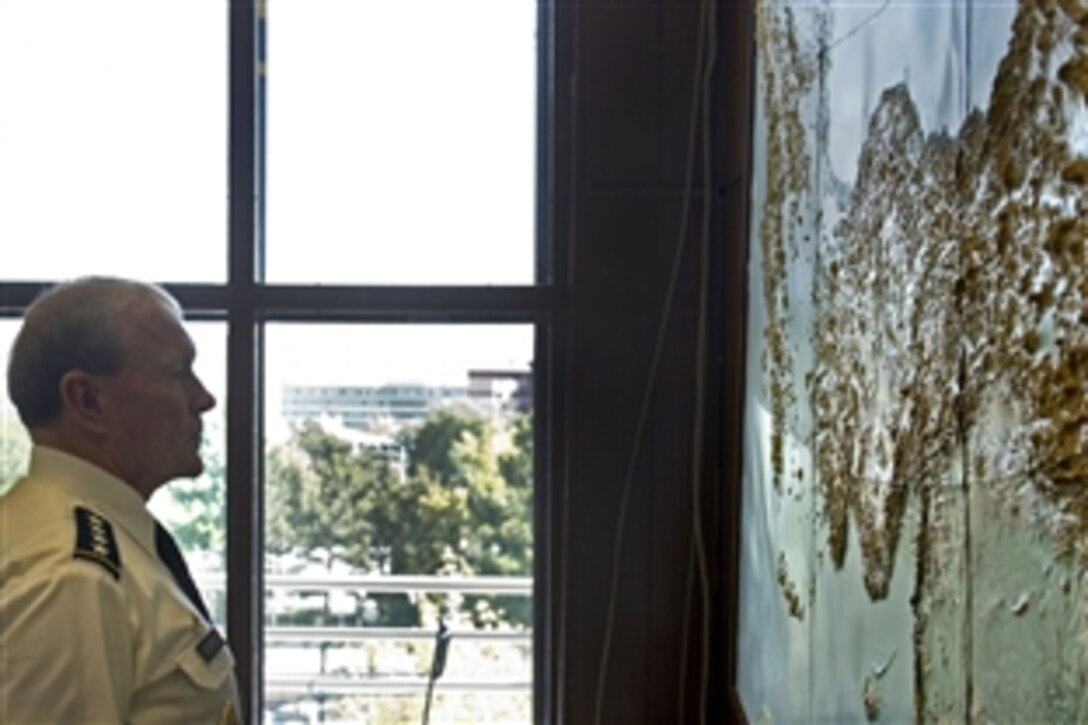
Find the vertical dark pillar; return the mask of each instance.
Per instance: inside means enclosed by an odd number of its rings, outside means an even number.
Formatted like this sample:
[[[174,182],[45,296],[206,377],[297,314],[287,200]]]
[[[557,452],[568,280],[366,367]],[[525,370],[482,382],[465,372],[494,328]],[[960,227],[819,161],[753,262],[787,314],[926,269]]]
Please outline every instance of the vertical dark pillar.
[[[261,421],[259,387],[261,367],[261,339],[254,304],[255,283],[258,278],[260,211],[260,127],[261,97],[263,1],[230,0],[229,217],[228,350],[227,427],[231,446],[227,464],[227,603],[227,629],[237,661],[237,672],[244,708],[250,722],[260,722],[262,691],[262,630],[261,608],[263,589],[261,562],[262,516],[260,506]]]
[[[561,597],[555,640],[557,720],[568,722],[690,722],[727,720],[733,678],[735,510],[739,470],[739,426],[743,379],[749,92],[750,5],[720,2],[712,27],[718,50],[707,96],[697,83],[697,58],[702,7],[698,2],[610,0],[556,4],[554,122],[555,181],[553,234],[569,249],[564,266],[568,315],[559,329],[565,333],[565,470],[553,472],[559,522],[555,527]],[[704,585],[694,564],[694,472],[701,469],[698,487],[709,580]],[[708,255],[699,252],[704,220],[710,230]],[[699,401],[705,426],[697,434],[694,425]],[[706,347],[699,353],[699,323],[704,324]],[[705,310],[699,289],[708,280]],[[698,125],[709,121],[706,144]],[[706,677],[706,702],[699,684]]]

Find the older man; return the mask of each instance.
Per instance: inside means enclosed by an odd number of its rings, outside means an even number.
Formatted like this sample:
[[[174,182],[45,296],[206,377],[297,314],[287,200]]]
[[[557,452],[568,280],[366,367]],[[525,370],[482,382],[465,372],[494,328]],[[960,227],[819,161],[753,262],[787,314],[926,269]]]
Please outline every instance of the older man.
[[[207,723],[238,721],[238,706],[232,654],[214,627],[174,541],[145,508],[147,499],[167,480],[200,474],[201,415],[216,403],[191,368],[196,351],[182,325],[179,304],[159,287],[120,279],[88,278],[57,286],[32,303],[13,347],[8,373],[9,393],[34,443],[28,474],[0,499],[0,723],[60,722]]]

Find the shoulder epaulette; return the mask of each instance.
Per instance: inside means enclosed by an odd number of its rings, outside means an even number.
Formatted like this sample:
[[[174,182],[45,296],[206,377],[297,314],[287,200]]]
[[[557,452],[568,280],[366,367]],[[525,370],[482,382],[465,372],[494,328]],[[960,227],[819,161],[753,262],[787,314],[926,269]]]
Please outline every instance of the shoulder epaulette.
[[[108,570],[115,579],[119,579],[121,568],[120,554],[111,523],[101,515],[87,508],[75,506],[76,531],[77,531],[74,557],[93,561]]]

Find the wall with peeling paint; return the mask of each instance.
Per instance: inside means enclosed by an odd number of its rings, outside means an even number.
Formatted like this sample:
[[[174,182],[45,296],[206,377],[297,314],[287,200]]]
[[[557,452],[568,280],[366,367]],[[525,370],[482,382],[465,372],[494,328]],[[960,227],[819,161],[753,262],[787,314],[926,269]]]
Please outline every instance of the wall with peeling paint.
[[[1088,722],[1088,150],[1088,9],[1073,0],[855,4],[787,0],[757,5],[758,93],[754,146],[738,690],[753,720]]]

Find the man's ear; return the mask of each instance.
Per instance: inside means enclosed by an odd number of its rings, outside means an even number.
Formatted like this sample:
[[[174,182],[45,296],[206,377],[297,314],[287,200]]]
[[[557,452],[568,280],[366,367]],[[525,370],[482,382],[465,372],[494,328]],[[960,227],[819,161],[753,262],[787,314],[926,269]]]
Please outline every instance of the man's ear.
[[[96,432],[104,432],[108,426],[107,410],[103,381],[98,377],[79,370],[71,370],[63,375],[59,383],[59,390],[63,409],[73,420],[86,429]]]

